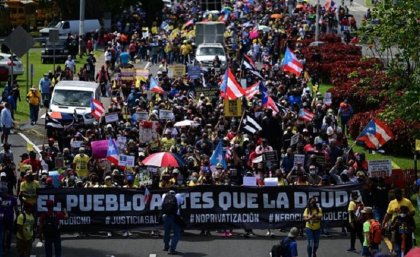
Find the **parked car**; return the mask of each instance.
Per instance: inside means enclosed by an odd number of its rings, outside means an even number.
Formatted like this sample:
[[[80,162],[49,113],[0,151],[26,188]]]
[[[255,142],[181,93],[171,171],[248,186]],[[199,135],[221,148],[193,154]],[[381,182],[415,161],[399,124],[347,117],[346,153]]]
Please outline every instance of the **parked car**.
[[[60,63],[64,62],[67,58],[69,54],[69,52],[65,44],[65,41],[61,41],[57,42],[53,45],[54,44],[48,41],[47,42],[43,44],[43,48],[41,52],[41,63],[52,63],[54,58],[54,51],[55,53],[55,61],[56,63]]]
[[[22,62],[15,56],[13,56],[13,61],[12,63],[11,55],[9,54],[4,53],[0,53],[0,68],[7,68],[9,72],[7,73],[10,74],[11,74],[12,70],[11,66],[12,64],[13,63],[13,75],[15,79],[18,75],[22,75],[24,72],[24,68]]]

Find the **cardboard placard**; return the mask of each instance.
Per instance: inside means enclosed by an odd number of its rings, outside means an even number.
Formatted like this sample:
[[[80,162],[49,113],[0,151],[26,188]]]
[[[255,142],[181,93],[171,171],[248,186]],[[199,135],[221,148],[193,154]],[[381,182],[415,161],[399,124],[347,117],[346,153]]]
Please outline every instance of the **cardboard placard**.
[[[159,119],[162,120],[174,120],[175,118],[173,112],[169,110],[159,110]]]
[[[217,87],[196,87],[195,90],[195,98],[199,98],[202,93],[205,97],[209,97],[210,99],[214,99],[219,97],[220,93],[220,89]]]
[[[139,142],[142,143],[148,143],[158,138],[157,127],[158,129],[158,121],[141,121],[139,127]]]
[[[147,120],[149,119],[149,115],[148,112],[137,112],[139,113],[135,113],[136,119],[136,121],[142,121]]]
[[[265,178],[264,181],[264,185],[268,187],[278,186],[278,179],[277,177],[274,177],[270,178]]]
[[[307,152],[308,156],[313,155],[315,156],[316,161],[319,165],[324,166],[326,162],[325,160],[325,156],[324,153],[312,152]]]
[[[263,161],[266,162],[277,162],[278,160],[278,158],[277,151],[272,151],[268,152],[264,152],[262,156],[263,156]]]
[[[80,141],[72,140],[74,141],[70,141],[72,142],[70,143],[72,148],[80,148],[83,142],[84,141]]]
[[[257,186],[257,177],[254,177],[256,176],[250,177],[244,176],[243,179],[243,186]]]
[[[305,160],[305,155],[301,154],[295,154],[294,157],[294,165],[293,165],[295,168],[298,164],[302,164],[302,166],[304,166]]]
[[[233,100],[234,101],[225,99],[224,102],[224,116],[227,117],[240,117],[242,114],[242,103],[241,99]]]
[[[392,164],[391,160],[368,160],[368,173],[370,177],[384,177],[391,176],[392,172]]]
[[[133,156],[121,154],[119,156],[119,166],[134,167],[135,163],[135,157]]]
[[[326,92],[324,95],[324,100],[323,100],[326,105],[331,105],[332,103],[332,94],[330,92]]]
[[[133,68],[122,68],[119,74],[119,77],[121,81],[134,81],[136,76],[136,70]]]
[[[183,77],[186,73],[186,66],[182,64],[176,64],[174,65],[170,65],[168,68],[168,77],[171,78]]]
[[[299,139],[299,135],[298,133],[294,135],[291,137],[290,144],[290,146],[296,145],[298,143]]]
[[[201,78],[201,67],[199,66],[188,66],[188,74],[189,78],[193,80],[193,79],[197,79]]]
[[[118,122],[119,120],[118,113],[109,113],[105,115],[105,122],[107,123]]]

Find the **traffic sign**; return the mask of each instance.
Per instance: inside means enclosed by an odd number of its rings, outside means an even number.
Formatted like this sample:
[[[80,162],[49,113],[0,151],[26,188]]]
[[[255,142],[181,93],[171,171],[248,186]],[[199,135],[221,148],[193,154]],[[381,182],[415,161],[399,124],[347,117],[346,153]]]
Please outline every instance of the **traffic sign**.
[[[13,53],[20,58],[25,54],[27,53],[30,48],[34,45],[34,41],[31,35],[27,32],[20,26],[19,26],[12,32],[9,35],[4,41],[4,43],[11,51]]]

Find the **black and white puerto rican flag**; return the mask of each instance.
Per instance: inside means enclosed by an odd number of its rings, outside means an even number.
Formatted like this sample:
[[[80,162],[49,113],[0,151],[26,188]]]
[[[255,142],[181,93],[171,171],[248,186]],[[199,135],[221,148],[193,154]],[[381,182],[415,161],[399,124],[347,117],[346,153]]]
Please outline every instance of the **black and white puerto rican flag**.
[[[262,128],[255,119],[248,115],[246,115],[243,120],[242,124],[242,128],[246,131],[252,134],[254,134],[262,130]]]

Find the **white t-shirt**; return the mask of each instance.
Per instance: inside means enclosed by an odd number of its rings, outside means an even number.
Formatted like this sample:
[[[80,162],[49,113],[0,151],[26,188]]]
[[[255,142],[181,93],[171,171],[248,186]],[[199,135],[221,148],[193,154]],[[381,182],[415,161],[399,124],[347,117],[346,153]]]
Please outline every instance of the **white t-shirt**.
[[[75,65],[75,61],[73,60],[66,60],[65,63],[65,67],[70,69],[70,70],[74,71]]]

